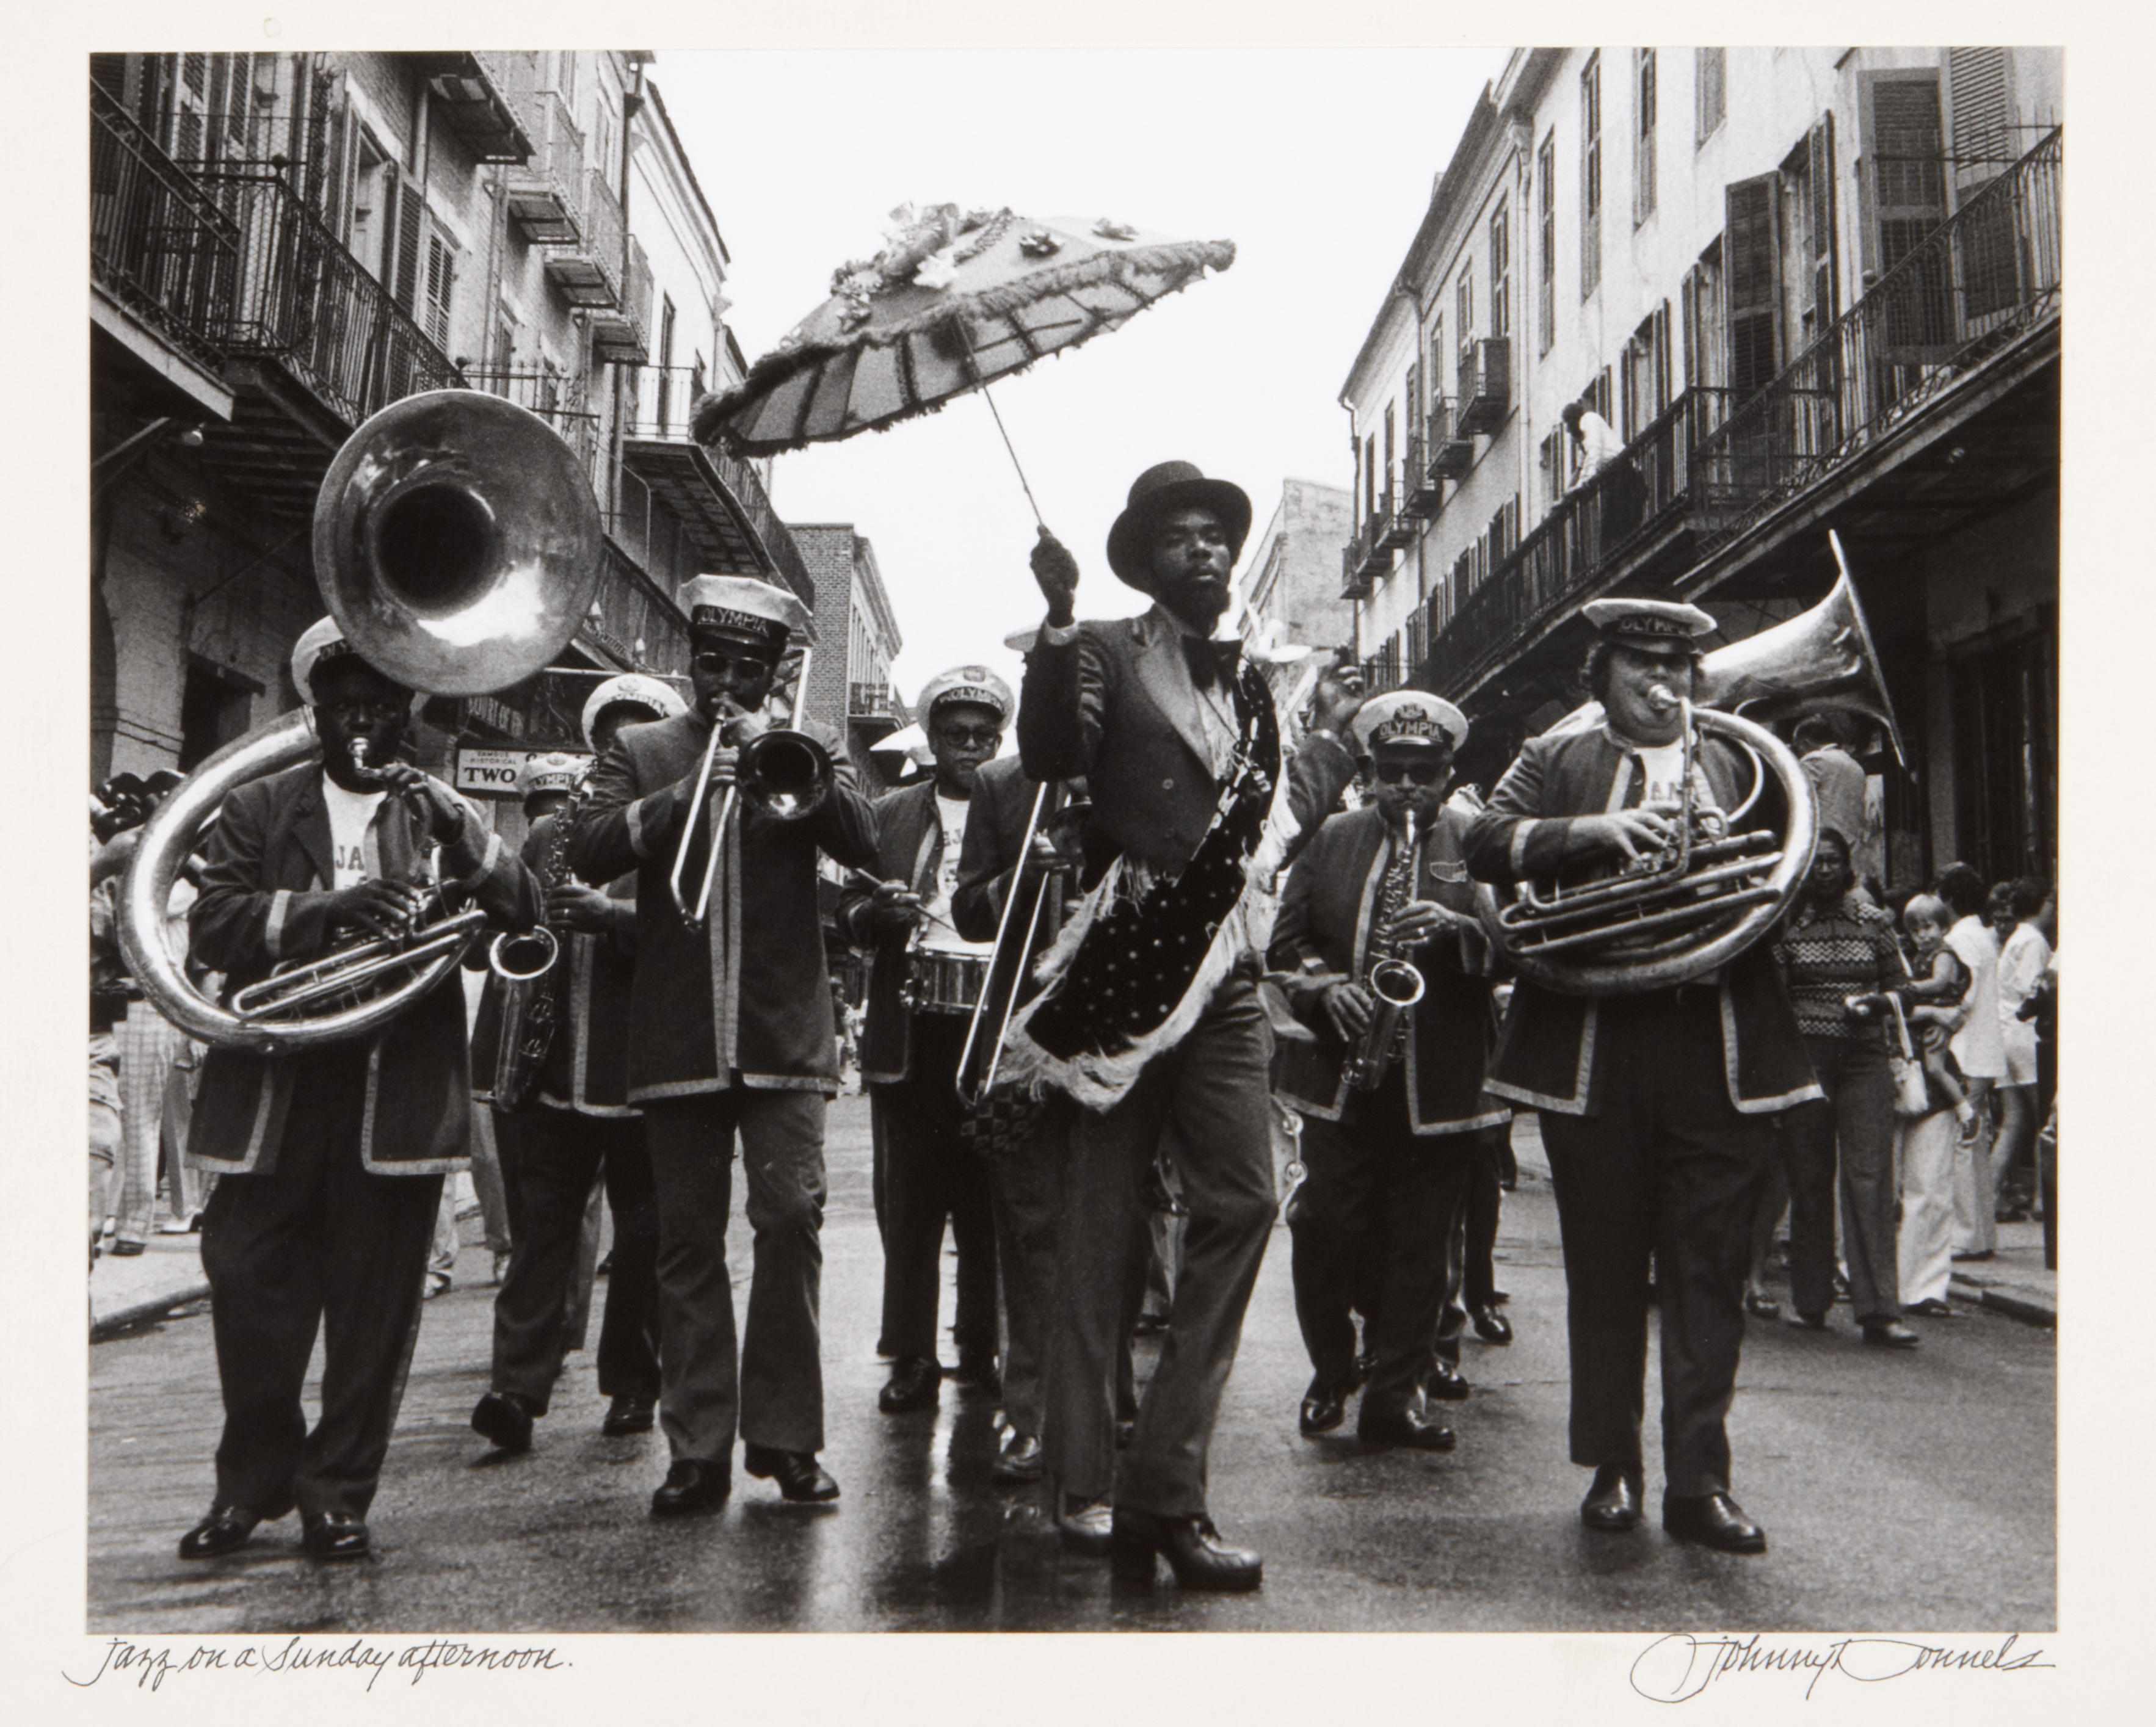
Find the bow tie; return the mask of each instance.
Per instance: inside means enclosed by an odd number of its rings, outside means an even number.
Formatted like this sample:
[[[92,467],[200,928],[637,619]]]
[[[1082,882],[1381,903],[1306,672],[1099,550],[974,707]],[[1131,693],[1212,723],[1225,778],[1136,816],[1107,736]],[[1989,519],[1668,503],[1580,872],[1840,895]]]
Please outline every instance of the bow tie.
[[[1194,685],[1202,690],[1212,687],[1217,680],[1224,688],[1234,681],[1239,667],[1243,645],[1240,640],[1214,641],[1186,635],[1182,639],[1184,655]]]

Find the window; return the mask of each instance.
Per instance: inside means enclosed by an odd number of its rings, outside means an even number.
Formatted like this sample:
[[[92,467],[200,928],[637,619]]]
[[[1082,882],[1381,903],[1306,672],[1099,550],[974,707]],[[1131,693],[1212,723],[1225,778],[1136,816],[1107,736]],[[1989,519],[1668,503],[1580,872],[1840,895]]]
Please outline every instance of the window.
[[[424,325],[430,339],[446,352],[451,347],[451,317],[455,269],[455,242],[438,228],[429,235]]]
[[[598,170],[607,187],[619,197],[620,193],[618,126],[618,117],[611,102],[603,94],[598,104],[593,153],[588,164]]]
[[[518,321],[511,308],[505,302],[498,305],[493,343],[488,362],[489,370],[505,377],[515,371]]]
[[[1538,352],[1547,354],[1554,341],[1555,233],[1553,135],[1546,136],[1538,152],[1537,175],[1539,205],[1538,256],[1537,261],[1538,313]]]
[[[1654,213],[1656,207],[1656,161],[1657,60],[1655,49],[1646,48],[1635,50],[1635,79],[1636,125],[1634,188],[1634,223],[1637,227]]]
[[[1727,49],[1723,48],[1702,48],[1696,52],[1696,142],[1703,143],[1721,128],[1726,115]]]
[[[572,51],[558,51],[555,55],[554,89],[564,105],[573,113],[577,80],[577,54]]]
[[[1768,173],[1725,187],[1728,361],[1727,378],[1733,407],[1748,399],[1776,375],[1782,350],[1779,177]]]
[[[1502,339],[1509,336],[1509,214],[1507,207],[1502,202],[1491,218],[1489,228],[1490,293],[1490,329],[1491,336]]]
[[[1602,157],[1600,129],[1599,54],[1591,58],[1581,77],[1582,191],[1581,298],[1591,297],[1599,286],[1600,256],[1600,221],[1602,185]]]
[[[1383,482],[1381,496],[1383,513],[1389,516],[1394,513],[1396,466],[1396,415],[1394,405],[1389,402],[1386,404],[1383,417]]]
[[[1718,237],[1703,252],[1684,280],[1681,300],[1684,379],[1687,388],[1721,389],[1727,383],[1727,343],[1722,239]]]
[[[1867,185],[1871,207],[1866,233],[1869,268],[1882,277],[1924,248],[1924,240],[1947,217],[1940,92],[1936,69],[1865,73],[1861,86]],[[1917,364],[1948,341],[1952,317],[1944,254],[1932,248],[1892,302],[1888,341],[1902,358]]]
[[[1962,222],[1961,269],[1964,313],[1969,319],[1982,318],[2012,305],[2019,296],[2020,265],[2013,206],[2001,197],[1972,204],[2018,154],[2013,138],[2012,66],[2006,49],[1994,47],[1958,47],[1948,49],[1948,79],[1955,208],[1970,213]]]
[[[1567,456],[1565,433],[1561,426],[1543,437],[1539,446],[1537,463],[1542,481],[1544,510],[1554,506],[1563,496],[1566,489]]]
[[[1444,393],[1445,329],[1441,310],[1432,316],[1429,330],[1425,375],[1433,413]]]
[[[694,354],[690,379],[691,388],[690,399],[691,407],[707,393],[706,364],[704,356],[699,351]]]
[[[1411,446],[1417,442],[1423,421],[1422,408],[1423,392],[1419,362],[1410,362],[1407,371],[1404,392],[1409,441]],[[1409,476],[1411,484],[1419,484],[1422,476],[1419,474]]]
[[[1363,487],[1364,519],[1366,523],[1375,516],[1377,510],[1376,458],[1374,434],[1364,436],[1362,449],[1362,460]]]
[[[1465,264],[1455,286],[1455,316],[1458,340],[1464,350],[1465,345],[1472,339],[1474,330],[1474,302],[1472,264],[1471,260]]]
[[[379,279],[386,279],[390,254],[388,237],[393,225],[396,172],[386,152],[363,128],[356,137],[356,161],[350,204],[346,243],[361,266]]]
[[[662,294],[657,364],[659,367],[656,413],[662,435],[670,425],[673,390],[671,366],[675,322],[675,308],[670,296]]]

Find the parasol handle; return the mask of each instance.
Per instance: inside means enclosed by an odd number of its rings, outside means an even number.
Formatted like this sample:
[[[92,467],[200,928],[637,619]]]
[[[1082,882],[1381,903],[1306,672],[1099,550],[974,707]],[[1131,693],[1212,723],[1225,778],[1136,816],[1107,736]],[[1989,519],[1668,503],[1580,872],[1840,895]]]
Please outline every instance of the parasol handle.
[[[993,398],[987,377],[981,369],[965,319],[961,315],[950,320],[965,346],[968,360],[977,385],[989,409],[1040,531],[1047,534],[1045,522]]]

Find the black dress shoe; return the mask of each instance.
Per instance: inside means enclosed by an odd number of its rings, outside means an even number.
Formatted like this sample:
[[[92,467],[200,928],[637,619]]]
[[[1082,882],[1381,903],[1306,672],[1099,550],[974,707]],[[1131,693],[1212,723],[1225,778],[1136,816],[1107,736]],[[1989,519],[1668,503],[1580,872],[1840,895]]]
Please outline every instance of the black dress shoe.
[[[303,1520],[302,1549],[310,1557],[324,1561],[348,1561],[367,1558],[372,1551],[371,1535],[364,1520],[346,1512],[307,1514]]]
[[[917,1356],[900,1357],[879,1396],[879,1408],[886,1414],[901,1413],[933,1407],[937,1401],[942,1368],[935,1360]]]
[[[530,1450],[535,1413],[528,1401],[518,1393],[490,1391],[484,1395],[475,1407],[470,1421],[472,1428],[502,1452],[516,1455]]]
[[[1112,1549],[1112,1513],[1106,1501],[1077,1499],[1065,1494],[1056,1520],[1060,1543],[1068,1550],[1088,1557],[1106,1557]]]
[[[1043,1472],[1043,1448],[1038,1436],[1014,1432],[1001,1450],[991,1472],[993,1478],[1001,1484],[1022,1484],[1040,1480]]]
[[[968,1391],[993,1396],[1000,1394],[1001,1382],[997,1356],[993,1350],[969,1349],[960,1350],[957,1362],[951,1376],[953,1383]]]
[[[776,1479],[784,1499],[793,1503],[821,1503],[838,1499],[840,1490],[836,1480],[819,1465],[814,1453],[784,1451],[752,1444],[744,1447],[744,1468],[752,1477]]]
[[[1119,1451],[1127,1450],[1134,1442],[1137,1423],[1135,1417],[1121,1417],[1115,1423],[1115,1448]]]
[[[731,1493],[731,1473],[725,1465],[690,1458],[676,1458],[672,1462],[664,1484],[654,1493],[649,1512],[655,1519],[714,1514],[724,1507]]]
[[[1300,1432],[1306,1437],[1314,1437],[1337,1429],[1344,1420],[1346,1398],[1350,1393],[1348,1388],[1328,1384],[1322,1376],[1314,1376],[1301,1404],[1299,1416]]]
[[[1149,1312],[1142,1312],[1134,1324],[1133,1331],[1136,1336],[1143,1337],[1163,1335],[1168,1329],[1168,1320],[1167,1315]]]
[[[1741,1554],[1762,1554],[1768,1547],[1763,1530],[1750,1519],[1728,1494],[1718,1492],[1699,1496],[1665,1495],[1663,1502],[1663,1526],[1673,1536],[1727,1552]]]
[[[1167,1558],[1179,1586],[1184,1589],[1235,1592],[1256,1590],[1261,1585],[1262,1561],[1258,1553],[1224,1545],[1209,1517],[1204,1515],[1163,1516],[1117,1507],[1112,1514],[1111,1554],[1113,1576],[1120,1582],[1150,1585],[1155,1578],[1155,1555]]]
[[[617,1437],[648,1432],[653,1429],[655,1412],[654,1398],[622,1393],[612,1398],[602,1426],[603,1434]]]
[[[1454,1365],[1440,1358],[1433,1360],[1424,1381],[1425,1389],[1429,1396],[1443,1401],[1465,1401],[1471,1396],[1471,1388]]]
[[[179,1540],[178,1557],[189,1560],[217,1557],[234,1551],[247,1543],[262,1518],[248,1508],[229,1504],[213,1504],[203,1518]]]
[[[1457,1439],[1453,1430],[1412,1407],[1388,1412],[1373,1412],[1366,1402],[1358,1422],[1358,1437],[1365,1445],[1388,1448],[1411,1448],[1433,1452],[1449,1452],[1454,1448]]]
[[[1491,1345],[1507,1345],[1513,1341],[1513,1331],[1507,1320],[1494,1305],[1479,1304],[1469,1308],[1470,1320],[1478,1336]]]
[[[1866,1323],[1861,1329],[1865,1345],[1902,1350],[1913,1349],[1920,1345],[1921,1339],[1916,1332],[1899,1320]]]
[[[1604,1533],[1625,1533],[1637,1527],[1641,1517],[1642,1473],[1637,1468],[1606,1464],[1598,1468],[1589,1490],[1580,1506],[1580,1520],[1588,1529]]]
[[[1375,1366],[1375,1357],[1373,1352],[1365,1352],[1358,1355],[1354,1363],[1352,1383],[1348,1389],[1351,1391],[1361,1388],[1368,1382]]]

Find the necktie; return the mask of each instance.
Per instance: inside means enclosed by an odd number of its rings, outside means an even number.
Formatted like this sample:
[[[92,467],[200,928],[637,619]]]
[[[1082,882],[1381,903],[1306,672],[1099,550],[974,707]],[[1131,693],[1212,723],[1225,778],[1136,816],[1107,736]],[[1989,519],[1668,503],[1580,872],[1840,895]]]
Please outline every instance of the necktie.
[[[1184,654],[1194,686],[1201,689],[1211,688],[1216,681],[1224,686],[1235,679],[1243,646],[1240,641],[1212,641],[1189,635],[1182,638]]]

